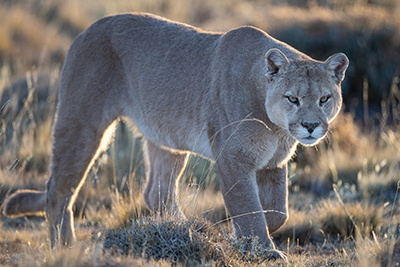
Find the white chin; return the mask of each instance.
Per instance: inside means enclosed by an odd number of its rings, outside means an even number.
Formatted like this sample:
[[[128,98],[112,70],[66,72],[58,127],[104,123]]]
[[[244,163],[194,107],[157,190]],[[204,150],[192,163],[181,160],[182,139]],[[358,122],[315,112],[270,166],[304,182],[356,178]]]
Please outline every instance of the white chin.
[[[322,138],[314,138],[310,137],[308,138],[301,138],[297,139],[302,145],[307,146],[312,146],[317,144]]]

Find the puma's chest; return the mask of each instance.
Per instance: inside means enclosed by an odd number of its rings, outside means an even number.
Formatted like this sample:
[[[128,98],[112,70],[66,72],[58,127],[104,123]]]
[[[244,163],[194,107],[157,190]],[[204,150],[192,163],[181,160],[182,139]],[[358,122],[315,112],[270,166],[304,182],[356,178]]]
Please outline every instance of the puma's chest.
[[[269,147],[273,147],[275,149],[268,151],[271,153],[265,153],[263,162],[260,167],[263,168],[267,167],[273,169],[277,167],[281,167],[289,161],[294,154],[296,150],[298,142],[294,139],[285,139],[278,138],[269,141]]]
[[[289,141],[285,143],[279,145],[277,150],[273,157],[268,164],[268,167],[272,168],[279,167],[280,167],[287,163],[293,156],[296,150],[298,141],[292,140],[294,141]]]

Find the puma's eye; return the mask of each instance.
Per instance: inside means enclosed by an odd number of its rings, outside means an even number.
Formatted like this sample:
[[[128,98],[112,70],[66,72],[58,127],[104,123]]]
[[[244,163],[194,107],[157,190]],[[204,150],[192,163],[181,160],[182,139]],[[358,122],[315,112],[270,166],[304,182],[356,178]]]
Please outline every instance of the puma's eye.
[[[288,100],[292,103],[297,104],[299,103],[299,99],[296,97],[291,96],[287,96]]]
[[[328,101],[329,97],[330,96],[323,96],[325,97],[321,97],[320,102],[320,103],[324,103]]]

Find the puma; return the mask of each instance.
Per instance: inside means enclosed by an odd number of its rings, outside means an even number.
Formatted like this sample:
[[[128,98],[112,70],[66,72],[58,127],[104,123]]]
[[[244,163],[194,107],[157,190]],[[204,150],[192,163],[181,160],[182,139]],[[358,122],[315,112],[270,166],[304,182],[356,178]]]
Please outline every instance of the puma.
[[[70,48],[61,71],[57,119],[54,130],[50,175],[45,192],[21,190],[11,195],[5,205],[4,214],[11,216],[45,212],[48,222],[52,247],[58,242],[69,245],[74,239],[72,206],[95,158],[104,147],[106,132],[120,116],[130,118],[143,136],[147,175],[147,185],[143,196],[146,204],[151,211],[160,211],[170,208],[176,201],[178,182],[187,162],[189,153],[195,153],[215,161],[225,204],[232,221],[234,234],[239,237],[256,235],[266,249],[271,249],[276,257],[285,258],[284,254],[276,249],[269,235],[283,226],[288,217],[287,163],[294,153],[298,143],[308,146],[317,144],[327,133],[331,122],[337,115],[342,105],[341,86],[349,61],[343,53],[334,54],[323,62],[315,60],[253,27],[241,27],[225,33],[207,32],[191,26],[148,14],[124,14],[100,19],[76,38]]]

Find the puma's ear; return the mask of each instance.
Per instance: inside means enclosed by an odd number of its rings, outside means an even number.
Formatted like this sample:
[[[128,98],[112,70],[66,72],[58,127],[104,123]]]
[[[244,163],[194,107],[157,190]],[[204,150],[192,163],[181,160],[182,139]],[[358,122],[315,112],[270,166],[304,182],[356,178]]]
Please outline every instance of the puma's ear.
[[[343,80],[345,75],[345,72],[349,64],[349,61],[346,55],[342,53],[337,53],[331,56],[323,63],[326,70],[331,71],[333,75],[337,78],[338,82],[344,81]]]
[[[268,51],[265,55],[265,64],[266,62],[267,71],[266,75],[270,80],[274,74],[276,74],[281,70],[285,69],[289,64],[289,60],[287,58],[279,49],[273,48]]]

